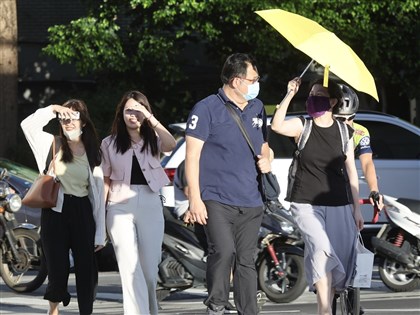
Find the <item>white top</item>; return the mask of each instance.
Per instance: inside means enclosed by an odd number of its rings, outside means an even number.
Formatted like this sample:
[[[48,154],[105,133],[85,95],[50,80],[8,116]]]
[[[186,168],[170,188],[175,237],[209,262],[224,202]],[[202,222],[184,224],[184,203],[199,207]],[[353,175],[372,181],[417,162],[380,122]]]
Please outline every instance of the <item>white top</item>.
[[[26,118],[21,123],[21,127],[35,157],[40,175],[43,172],[54,137],[53,135],[46,132],[42,128],[57,116],[53,111],[51,106],[38,109],[37,111]],[[91,203],[93,212],[94,219],[96,224],[95,245],[105,245],[106,234],[105,219],[105,205],[104,188],[103,173],[101,167],[97,166],[92,171],[88,166],[89,178],[88,197]],[[51,209],[61,214],[64,197],[63,189],[60,188],[58,195],[57,206]]]

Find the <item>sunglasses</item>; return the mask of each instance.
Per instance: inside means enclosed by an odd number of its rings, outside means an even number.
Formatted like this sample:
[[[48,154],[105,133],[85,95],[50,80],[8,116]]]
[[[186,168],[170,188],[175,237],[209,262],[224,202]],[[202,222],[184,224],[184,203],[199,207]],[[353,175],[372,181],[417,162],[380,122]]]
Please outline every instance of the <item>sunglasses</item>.
[[[355,114],[348,116],[335,116],[335,119],[343,122],[347,121],[351,121],[355,118]]]

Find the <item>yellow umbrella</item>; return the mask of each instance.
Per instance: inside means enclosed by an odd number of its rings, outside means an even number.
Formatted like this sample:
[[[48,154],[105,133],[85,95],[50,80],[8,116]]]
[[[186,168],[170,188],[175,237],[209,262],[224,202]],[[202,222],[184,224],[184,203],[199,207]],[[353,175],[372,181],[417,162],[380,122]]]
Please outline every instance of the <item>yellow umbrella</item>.
[[[330,71],[354,88],[359,91],[367,93],[379,101],[377,92],[374,80],[371,74],[362,61],[350,47],[342,41],[333,33],[329,31],[314,21],[299,15],[278,9],[255,11],[259,15],[286,38],[292,45],[306,54],[318,63],[325,67],[324,85],[327,87],[328,71]],[[310,67],[308,66],[304,72]]]

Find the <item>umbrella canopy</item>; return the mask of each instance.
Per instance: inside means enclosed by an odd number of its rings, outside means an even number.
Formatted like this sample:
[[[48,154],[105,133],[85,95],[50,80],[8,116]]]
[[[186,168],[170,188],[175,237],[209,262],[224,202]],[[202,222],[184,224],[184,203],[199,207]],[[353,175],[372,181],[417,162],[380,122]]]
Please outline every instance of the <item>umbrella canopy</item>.
[[[286,38],[293,46],[306,54],[318,63],[325,67],[327,75],[329,70],[348,84],[357,90],[366,93],[370,95],[379,101],[375,83],[373,77],[362,61],[353,50],[333,33],[329,31],[314,21],[299,15],[278,9],[255,11],[259,15]]]

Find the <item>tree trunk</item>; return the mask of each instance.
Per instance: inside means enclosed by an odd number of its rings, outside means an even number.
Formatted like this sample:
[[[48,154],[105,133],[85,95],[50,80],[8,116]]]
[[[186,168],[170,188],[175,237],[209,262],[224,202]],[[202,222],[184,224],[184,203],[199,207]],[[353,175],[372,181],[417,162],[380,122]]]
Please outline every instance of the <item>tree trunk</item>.
[[[4,157],[13,158],[13,154],[15,150],[17,134],[17,103],[18,71],[17,38],[17,23],[16,0],[1,0],[0,3],[0,157]]]

